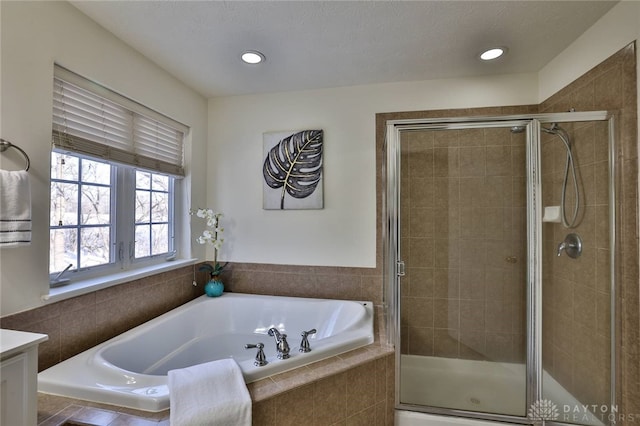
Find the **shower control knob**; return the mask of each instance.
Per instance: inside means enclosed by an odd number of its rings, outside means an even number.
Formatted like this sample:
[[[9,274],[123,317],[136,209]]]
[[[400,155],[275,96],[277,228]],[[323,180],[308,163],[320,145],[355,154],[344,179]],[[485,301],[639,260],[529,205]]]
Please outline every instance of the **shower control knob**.
[[[582,249],[582,241],[579,235],[573,233],[569,233],[565,238],[565,240],[558,245],[557,254],[558,258],[561,255],[563,251],[571,258],[576,259],[581,255]]]

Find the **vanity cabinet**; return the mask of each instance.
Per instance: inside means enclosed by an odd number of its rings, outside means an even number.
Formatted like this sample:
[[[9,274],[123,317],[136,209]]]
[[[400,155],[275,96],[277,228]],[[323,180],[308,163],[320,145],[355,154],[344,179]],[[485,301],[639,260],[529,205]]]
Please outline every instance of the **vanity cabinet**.
[[[38,357],[38,345],[48,339],[48,335],[1,329],[0,334],[0,425],[5,426],[22,425],[26,426],[37,425],[37,379]]]

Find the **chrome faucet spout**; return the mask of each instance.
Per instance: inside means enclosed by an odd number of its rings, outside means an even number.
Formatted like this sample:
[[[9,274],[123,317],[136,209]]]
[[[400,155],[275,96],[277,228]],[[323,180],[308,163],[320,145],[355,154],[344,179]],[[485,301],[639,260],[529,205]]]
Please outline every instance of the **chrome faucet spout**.
[[[273,336],[276,342],[277,358],[280,359],[288,359],[290,356],[289,351],[290,353],[290,348],[286,339],[287,335],[283,333],[281,334],[275,327],[271,327],[268,331],[269,336]]]
[[[280,343],[281,339],[281,335],[279,331],[274,327],[271,327],[268,331],[268,335],[273,337],[275,338],[275,342],[276,344]]]

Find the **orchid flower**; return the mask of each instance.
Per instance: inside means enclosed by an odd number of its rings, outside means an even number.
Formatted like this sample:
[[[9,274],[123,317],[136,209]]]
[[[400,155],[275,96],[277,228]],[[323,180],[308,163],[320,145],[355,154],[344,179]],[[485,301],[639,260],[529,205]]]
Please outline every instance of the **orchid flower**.
[[[195,239],[200,244],[205,244],[210,243],[213,247],[214,253],[213,266],[207,264],[200,268],[201,271],[206,270],[212,278],[221,273],[226,264],[221,266],[221,265],[217,263],[217,253],[221,248],[224,241],[222,234],[225,228],[219,227],[219,219],[223,216],[222,213],[215,212],[211,209],[204,209],[200,208],[195,211],[190,210],[190,215],[195,215],[200,218],[205,219],[206,225],[209,229],[205,229],[201,235]]]

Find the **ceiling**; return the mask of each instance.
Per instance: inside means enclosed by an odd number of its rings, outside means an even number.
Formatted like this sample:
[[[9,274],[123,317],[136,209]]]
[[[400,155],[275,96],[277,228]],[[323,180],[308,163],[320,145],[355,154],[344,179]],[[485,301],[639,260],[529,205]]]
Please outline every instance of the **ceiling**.
[[[615,1],[277,1],[71,1],[74,6],[161,67],[206,97],[300,90],[390,82],[453,78],[497,74],[537,72],[615,5]],[[477,57],[483,49],[497,45],[508,47],[508,54],[492,63],[481,62]],[[247,65],[240,61],[241,52],[248,49],[261,51],[268,59],[261,65]]]

